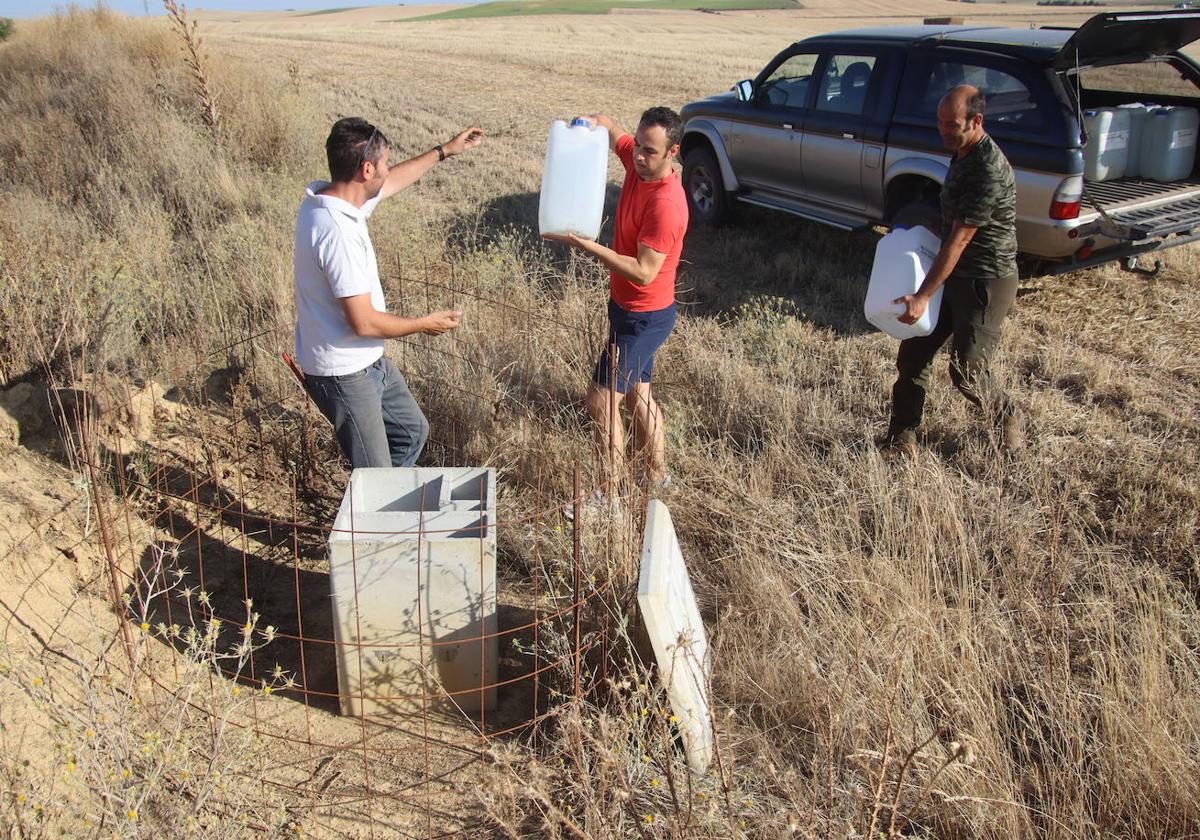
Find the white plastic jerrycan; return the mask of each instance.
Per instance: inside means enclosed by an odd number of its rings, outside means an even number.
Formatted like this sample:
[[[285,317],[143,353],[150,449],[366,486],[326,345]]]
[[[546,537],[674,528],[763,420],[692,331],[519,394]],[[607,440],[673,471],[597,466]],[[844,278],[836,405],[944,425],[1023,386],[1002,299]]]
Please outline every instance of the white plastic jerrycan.
[[[551,123],[539,200],[539,229],[541,234],[573,234],[594,240],[599,234],[602,218],[609,147],[608,130],[603,127],[591,128],[586,120],[576,118],[569,127],[561,119]]]
[[[920,287],[940,248],[940,239],[928,229],[921,225],[909,229],[897,228],[883,237],[878,243],[864,306],[864,315],[870,323],[895,338],[903,339],[928,335],[936,326],[943,293],[942,286],[936,290],[924,314],[913,324],[905,324],[898,319],[905,311],[904,305],[893,303],[896,298],[915,293]]]
[[[1151,112],[1156,106],[1140,103],[1129,103],[1118,106],[1118,109],[1127,111],[1130,117],[1128,152],[1124,177],[1139,177],[1141,173],[1140,148],[1145,132],[1146,123]]]
[[[1132,114],[1128,108],[1100,108],[1085,111],[1084,122],[1088,138],[1083,150],[1085,180],[1097,182],[1118,179],[1125,176],[1128,160]]]
[[[1164,182],[1179,180],[1188,176],[1193,169],[1197,144],[1197,131],[1200,126],[1200,112],[1190,107],[1162,107],[1154,110],[1147,120],[1141,146],[1141,174],[1143,178]]]

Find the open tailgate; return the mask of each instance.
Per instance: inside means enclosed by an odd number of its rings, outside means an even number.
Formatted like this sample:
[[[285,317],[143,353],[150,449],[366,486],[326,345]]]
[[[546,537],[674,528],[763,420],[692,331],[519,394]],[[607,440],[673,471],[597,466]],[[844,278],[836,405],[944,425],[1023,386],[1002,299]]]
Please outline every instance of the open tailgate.
[[[1090,66],[1141,60],[1149,56],[1169,54],[1200,38],[1200,10],[1183,10],[1105,13],[1094,16],[1079,27],[1063,46],[1054,61],[1054,68],[1064,70],[1079,66]]]

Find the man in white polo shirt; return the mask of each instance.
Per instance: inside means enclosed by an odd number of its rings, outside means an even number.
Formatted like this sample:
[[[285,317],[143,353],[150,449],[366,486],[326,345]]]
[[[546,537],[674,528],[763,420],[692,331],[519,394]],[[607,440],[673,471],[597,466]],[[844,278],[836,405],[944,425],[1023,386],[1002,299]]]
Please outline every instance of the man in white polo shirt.
[[[380,201],[408,187],[439,162],[481,144],[484,132],[473,126],[427,152],[400,163],[391,164],[389,142],[382,132],[361,118],[343,118],[335,123],[325,144],[332,182],[316,181],[309,184],[297,218],[294,259],[296,316],[295,349],[309,395],[332,424],[340,446],[354,467],[413,466],[426,443],[429,426],[400,372],[383,355],[385,340],[420,333],[439,335],[458,326],[462,312],[449,309],[410,319],[387,312],[375,255],[366,222]]]

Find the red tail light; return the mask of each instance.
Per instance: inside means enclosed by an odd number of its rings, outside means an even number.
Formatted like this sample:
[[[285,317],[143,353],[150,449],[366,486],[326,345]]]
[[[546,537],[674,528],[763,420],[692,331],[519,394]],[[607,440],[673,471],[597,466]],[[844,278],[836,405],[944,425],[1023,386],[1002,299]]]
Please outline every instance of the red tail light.
[[[1073,220],[1079,217],[1083,192],[1083,180],[1081,176],[1071,176],[1063,180],[1055,191],[1049,211],[1049,217],[1053,220]]]
[[[1073,201],[1055,201],[1051,204],[1049,215],[1052,220],[1070,220],[1078,218],[1081,210],[1081,200]]]

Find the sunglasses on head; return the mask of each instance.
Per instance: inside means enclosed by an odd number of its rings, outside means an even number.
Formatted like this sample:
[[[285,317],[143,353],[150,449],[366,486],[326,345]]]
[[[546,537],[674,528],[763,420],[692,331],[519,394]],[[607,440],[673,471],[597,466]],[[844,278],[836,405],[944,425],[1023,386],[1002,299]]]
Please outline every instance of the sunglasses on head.
[[[363,146],[361,150],[360,161],[360,165],[371,160],[371,150],[373,145],[379,134],[377,127],[373,127],[372,132],[368,140]]]

